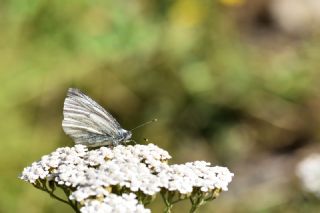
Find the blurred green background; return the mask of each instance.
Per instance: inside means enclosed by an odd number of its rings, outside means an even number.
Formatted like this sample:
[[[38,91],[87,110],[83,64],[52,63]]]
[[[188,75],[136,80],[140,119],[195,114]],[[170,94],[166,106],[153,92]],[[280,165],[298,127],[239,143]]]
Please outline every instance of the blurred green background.
[[[171,164],[197,160],[211,161],[213,165],[227,166],[235,175],[228,192],[224,193],[216,200],[201,208],[200,212],[317,212],[320,208],[319,200],[302,191],[294,172],[296,163],[304,156],[313,151],[319,150],[320,104],[320,58],[319,17],[312,13],[320,13],[320,6],[307,6],[314,1],[284,0],[178,0],[86,1],[82,0],[60,1],[39,0],[23,1],[5,0],[0,2],[0,119],[1,146],[0,153],[1,166],[0,185],[0,212],[45,212],[52,213],[73,211],[69,207],[52,199],[46,194],[17,178],[23,168],[59,147],[73,145],[72,140],[63,133],[61,126],[63,102],[68,87],[78,87],[111,112],[127,130],[156,117],[159,122],[134,131],[134,139],[145,144],[144,138],[169,151],[173,157]],[[186,212],[189,204],[185,202],[174,207],[174,212]],[[160,201],[150,206],[153,212],[159,212],[162,207]]]

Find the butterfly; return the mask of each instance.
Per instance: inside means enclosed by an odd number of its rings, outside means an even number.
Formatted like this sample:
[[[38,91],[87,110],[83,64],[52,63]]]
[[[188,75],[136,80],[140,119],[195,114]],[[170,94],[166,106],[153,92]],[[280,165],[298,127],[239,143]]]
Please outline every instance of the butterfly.
[[[63,117],[62,125],[64,132],[72,138],[76,144],[82,144],[91,147],[107,146],[111,145],[114,146],[126,143],[131,141],[132,134],[131,131],[126,130],[122,128],[115,118],[96,102],[89,97],[83,93],[78,89],[73,88],[69,88],[64,103],[63,113]]]

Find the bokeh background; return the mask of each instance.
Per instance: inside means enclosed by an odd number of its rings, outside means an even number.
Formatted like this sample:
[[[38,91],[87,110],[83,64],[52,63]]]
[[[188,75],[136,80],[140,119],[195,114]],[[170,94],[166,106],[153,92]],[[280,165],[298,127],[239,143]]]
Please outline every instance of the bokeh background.
[[[316,197],[303,191],[295,173],[296,164],[306,155],[319,150],[320,104],[320,37],[320,2],[316,0],[170,0],[94,1],[74,0],[64,1],[36,0],[29,1],[7,0],[0,2],[0,133],[1,137],[0,160],[0,212],[28,212],[41,213],[73,212],[69,207],[52,199],[46,194],[17,178],[23,168],[58,147],[74,145],[61,129],[63,101],[68,87],[80,88],[111,112],[127,130],[154,118],[159,118],[158,122],[135,131],[133,138],[143,144],[145,138],[170,152],[173,157],[171,163],[179,163],[196,160],[206,160],[215,165],[227,166],[235,175],[228,192],[224,193],[216,200],[201,208],[201,212],[319,212],[320,204]],[[188,201],[175,206],[174,212],[187,212]],[[155,212],[161,212],[161,201],[149,206]]]

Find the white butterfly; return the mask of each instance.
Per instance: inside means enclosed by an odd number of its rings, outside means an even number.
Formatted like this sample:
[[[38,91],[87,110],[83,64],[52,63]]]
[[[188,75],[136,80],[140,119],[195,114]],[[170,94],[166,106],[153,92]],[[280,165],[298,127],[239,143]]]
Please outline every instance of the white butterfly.
[[[62,126],[65,133],[71,137],[75,142],[77,144],[82,144],[91,147],[95,147],[107,145],[111,145],[116,146],[116,145],[126,143],[130,141],[132,135],[131,131],[128,131],[122,128],[118,122],[106,110],[93,100],[89,97],[84,94],[78,89],[72,88],[68,88],[67,96],[64,102],[63,114],[64,118],[62,122]]]

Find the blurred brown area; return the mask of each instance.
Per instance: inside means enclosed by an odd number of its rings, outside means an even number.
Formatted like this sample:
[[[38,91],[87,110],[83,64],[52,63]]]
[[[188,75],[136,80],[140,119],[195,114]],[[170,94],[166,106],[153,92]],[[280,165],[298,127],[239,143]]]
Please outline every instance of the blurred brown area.
[[[156,117],[159,122],[134,131],[134,140],[145,143],[144,138],[169,151],[173,157],[171,163],[198,160],[210,161],[214,165],[226,166],[236,174],[228,192],[200,210],[206,212],[318,212],[320,208],[319,201],[302,190],[295,175],[295,164],[308,153],[319,151],[320,103],[319,86],[320,50],[319,28],[320,22],[320,3],[316,0],[229,0],[211,1],[207,0],[121,1],[36,1],[28,2],[7,0],[0,2],[0,78],[1,82],[0,105],[2,146],[0,150],[1,168],[0,187],[0,212],[55,212],[72,212],[68,207],[53,200],[47,195],[20,181],[17,177],[24,167],[58,147],[74,145],[72,140],[64,134],[61,127],[63,102],[68,87],[78,87],[111,112],[127,130]],[[186,212],[188,206],[186,202],[175,207],[174,212]],[[149,207],[156,213],[162,208],[160,201]]]

